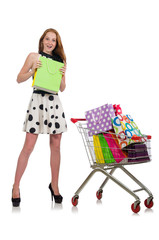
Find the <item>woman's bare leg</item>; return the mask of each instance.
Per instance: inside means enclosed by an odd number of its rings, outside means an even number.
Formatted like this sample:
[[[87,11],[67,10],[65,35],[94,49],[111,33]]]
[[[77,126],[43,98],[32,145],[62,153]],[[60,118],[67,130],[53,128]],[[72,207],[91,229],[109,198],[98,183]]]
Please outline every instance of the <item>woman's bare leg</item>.
[[[50,135],[50,149],[51,153],[50,160],[51,172],[52,178],[51,183],[53,190],[55,194],[55,195],[59,195],[58,182],[59,175],[60,163],[60,145],[62,134],[57,134],[55,135]]]
[[[20,154],[18,159],[17,166],[16,170],[14,183],[13,188],[13,198],[18,198],[19,196],[19,189],[20,181],[25,170],[28,162],[29,157],[34,148],[38,135],[39,134],[36,134],[26,133],[26,136],[23,148]]]

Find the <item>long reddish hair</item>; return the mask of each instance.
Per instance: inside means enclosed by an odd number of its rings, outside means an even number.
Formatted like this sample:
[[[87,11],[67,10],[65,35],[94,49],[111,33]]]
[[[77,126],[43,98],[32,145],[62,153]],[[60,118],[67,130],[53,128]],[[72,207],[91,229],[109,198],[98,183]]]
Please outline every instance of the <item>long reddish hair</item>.
[[[46,35],[48,32],[52,32],[56,34],[56,46],[54,50],[53,51],[53,52],[61,57],[64,62],[66,62],[66,57],[63,47],[60,35],[59,34],[55,29],[50,28],[46,30],[45,30],[43,34],[40,38],[39,43],[39,54],[42,50],[43,52],[43,40]]]

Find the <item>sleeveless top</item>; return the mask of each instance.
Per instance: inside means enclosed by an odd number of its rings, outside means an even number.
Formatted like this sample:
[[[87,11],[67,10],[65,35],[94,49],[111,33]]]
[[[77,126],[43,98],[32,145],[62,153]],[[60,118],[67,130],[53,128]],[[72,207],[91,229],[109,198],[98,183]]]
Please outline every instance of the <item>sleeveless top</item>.
[[[58,55],[54,53],[52,54],[54,55],[51,55],[41,51],[39,54],[48,58],[52,58],[50,59],[57,61],[64,63],[63,62],[62,58]]]

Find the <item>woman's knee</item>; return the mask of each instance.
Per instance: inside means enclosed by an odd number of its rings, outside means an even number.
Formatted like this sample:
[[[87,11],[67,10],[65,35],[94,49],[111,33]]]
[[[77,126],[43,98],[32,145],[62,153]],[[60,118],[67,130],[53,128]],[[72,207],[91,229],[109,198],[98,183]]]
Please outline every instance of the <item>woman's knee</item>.
[[[60,151],[61,136],[61,134],[56,134],[58,135],[50,135],[50,148],[56,151]]]
[[[34,148],[37,138],[38,135],[30,134],[32,135],[27,134],[26,137],[26,138],[23,149],[23,153],[26,155],[30,155],[32,152]]]

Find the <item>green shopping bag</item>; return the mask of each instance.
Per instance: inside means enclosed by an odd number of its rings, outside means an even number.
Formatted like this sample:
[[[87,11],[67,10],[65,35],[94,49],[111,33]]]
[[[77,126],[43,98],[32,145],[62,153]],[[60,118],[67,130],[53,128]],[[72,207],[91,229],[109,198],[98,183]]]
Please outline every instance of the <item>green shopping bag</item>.
[[[42,65],[40,68],[38,68],[34,76],[32,87],[34,87],[38,89],[44,90],[51,93],[56,93],[59,91],[62,77],[62,73],[60,71],[60,67],[61,69],[64,65],[64,63],[59,62],[46,57],[40,56],[39,60],[41,61]]]
[[[105,163],[111,163],[116,162],[110,149],[106,140],[103,135],[104,134],[98,134],[99,139],[101,147],[101,149],[103,154]]]

